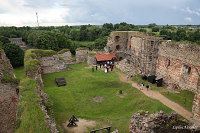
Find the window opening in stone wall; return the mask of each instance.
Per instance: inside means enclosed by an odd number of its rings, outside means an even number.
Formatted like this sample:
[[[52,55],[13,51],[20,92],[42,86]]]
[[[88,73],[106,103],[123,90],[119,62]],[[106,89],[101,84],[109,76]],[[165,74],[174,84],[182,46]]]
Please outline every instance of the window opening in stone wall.
[[[129,51],[131,49],[131,45],[129,45]]]
[[[116,48],[116,50],[120,50],[121,49],[120,45],[117,45]]]
[[[2,59],[2,55],[0,51],[0,59]]]
[[[130,60],[127,60],[127,63],[130,64]]]
[[[170,65],[171,64],[170,59],[167,59],[166,62],[166,67],[168,68]]]
[[[120,36],[115,36],[115,42],[119,42]]]
[[[183,65],[182,73],[185,74],[186,74],[190,75],[191,71],[191,67],[187,66],[188,65]]]
[[[154,43],[154,41],[151,41],[151,47]]]
[[[123,58],[121,57],[119,58],[120,62]]]

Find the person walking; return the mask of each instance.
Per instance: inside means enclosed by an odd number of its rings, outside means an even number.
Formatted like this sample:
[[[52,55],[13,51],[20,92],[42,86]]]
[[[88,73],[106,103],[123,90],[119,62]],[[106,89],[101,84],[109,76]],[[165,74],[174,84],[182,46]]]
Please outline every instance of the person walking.
[[[98,70],[98,66],[96,64],[96,70]]]
[[[147,92],[149,88],[149,87],[148,83],[146,86]]]
[[[92,72],[94,72],[94,67],[92,67]]]

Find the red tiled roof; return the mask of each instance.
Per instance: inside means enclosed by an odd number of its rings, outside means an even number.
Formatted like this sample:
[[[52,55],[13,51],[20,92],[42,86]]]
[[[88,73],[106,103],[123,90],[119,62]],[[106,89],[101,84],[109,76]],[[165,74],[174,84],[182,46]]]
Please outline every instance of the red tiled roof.
[[[116,58],[116,55],[114,53],[100,53],[96,54],[96,57],[97,61],[104,61],[113,60],[111,59]]]

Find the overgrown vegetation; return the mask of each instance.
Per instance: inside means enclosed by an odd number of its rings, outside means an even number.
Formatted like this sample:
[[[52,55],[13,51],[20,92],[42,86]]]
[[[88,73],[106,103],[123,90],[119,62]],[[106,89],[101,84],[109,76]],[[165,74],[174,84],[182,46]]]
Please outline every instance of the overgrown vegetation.
[[[71,116],[74,115],[79,118],[98,121],[98,126],[92,129],[94,129],[106,126],[107,125],[112,125],[112,130],[117,129],[121,132],[125,133],[129,131],[128,129],[130,120],[132,114],[140,110],[144,110],[153,113],[162,110],[168,113],[173,111],[161,103],[157,100],[152,99],[147,97],[141,92],[135,88],[131,87],[131,84],[121,82],[116,72],[105,73],[100,70],[94,72],[90,69],[88,69],[88,65],[84,64],[69,65],[73,69],[68,71],[50,74],[43,75],[44,83],[45,87],[44,90],[48,95],[51,102],[52,107],[57,125],[62,126],[64,122],[68,121]],[[63,87],[58,87],[55,83],[55,77],[63,77],[67,80],[67,85]],[[93,98],[100,96],[104,98],[104,101],[97,103],[92,100]],[[118,93],[121,89],[123,92],[124,98],[120,98]]]
[[[15,132],[18,133],[48,133],[50,132],[46,123],[45,122],[44,117],[44,113],[39,106],[39,104],[41,101],[37,94],[37,85],[36,81],[29,78],[25,78],[23,79],[22,79],[19,86],[20,92],[21,97],[18,103],[17,112],[17,119],[15,124],[16,130]]]
[[[19,81],[19,80],[12,77],[8,74],[4,74],[1,80],[2,83],[11,83],[9,82],[18,83]]]

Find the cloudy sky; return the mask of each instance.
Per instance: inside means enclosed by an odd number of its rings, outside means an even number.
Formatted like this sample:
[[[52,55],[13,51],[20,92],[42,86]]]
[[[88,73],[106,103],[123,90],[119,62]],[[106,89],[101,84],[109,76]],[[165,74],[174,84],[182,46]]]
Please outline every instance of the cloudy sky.
[[[200,0],[0,0],[0,26],[36,26],[36,12],[38,12],[39,20],[39,25],[44,26],[56,25],[54,26],[63,25],[69,25],[92,24],[114,23],[125,22],[140,25],[152,23],[161,24],[159,25],[166,24],[200,24]]]

